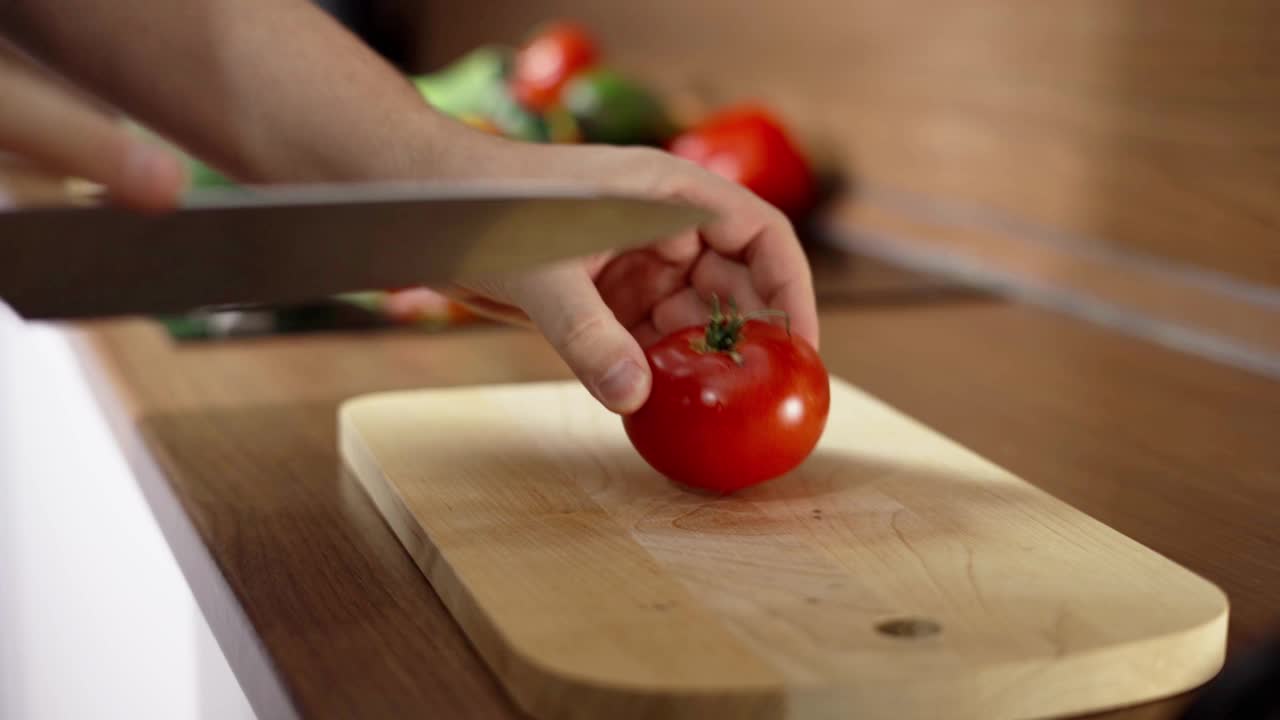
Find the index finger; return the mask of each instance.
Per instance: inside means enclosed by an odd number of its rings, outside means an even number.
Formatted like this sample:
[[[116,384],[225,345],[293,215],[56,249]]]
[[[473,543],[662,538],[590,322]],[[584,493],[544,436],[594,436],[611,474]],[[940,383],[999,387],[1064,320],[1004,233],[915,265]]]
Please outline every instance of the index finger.
[[[124,203],[137,208],[166,209],[177,203],[185,183],[184,171],[178,159],[163,149],[134,136],[107,116],[33,65],[0,46],[0,97],[7,99],[0,115],[0,149],[37,162],[56,172],[85,179],[104,186],[109,194]]]

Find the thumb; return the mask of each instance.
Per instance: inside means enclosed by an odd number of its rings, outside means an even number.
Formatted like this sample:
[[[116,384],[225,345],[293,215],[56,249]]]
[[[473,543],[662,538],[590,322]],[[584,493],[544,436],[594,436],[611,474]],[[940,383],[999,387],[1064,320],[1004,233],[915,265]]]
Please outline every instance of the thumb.
[[[615,413],[626,414],[637,410],[648,397],[651,375],[647,360],[638,342],[618,321],[612,311],[603,300],[585,268],[578,264],[569,264],[504,282],[504,294],[524,311],[566,362],[585,387],[606,407]]]

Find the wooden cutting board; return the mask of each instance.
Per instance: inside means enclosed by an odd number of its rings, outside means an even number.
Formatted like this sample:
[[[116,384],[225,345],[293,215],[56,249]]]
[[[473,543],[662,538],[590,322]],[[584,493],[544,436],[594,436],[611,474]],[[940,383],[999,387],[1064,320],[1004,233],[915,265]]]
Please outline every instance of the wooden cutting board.
[[[823,441],[805,464],[788,476],[723,499],[679,489],[656,474],[632,451],[619,422],[575,383],[472,387],[369,395],[346,403],[339,414],[343,457],[493,671],[520,705],[537,718],[1040,718],[1097,710],[1166,696],[1198,685],[1216,673],[1224,658],[1228,600],[1215,586],[1035,488],[842,381],[833,379],[831,415]]]

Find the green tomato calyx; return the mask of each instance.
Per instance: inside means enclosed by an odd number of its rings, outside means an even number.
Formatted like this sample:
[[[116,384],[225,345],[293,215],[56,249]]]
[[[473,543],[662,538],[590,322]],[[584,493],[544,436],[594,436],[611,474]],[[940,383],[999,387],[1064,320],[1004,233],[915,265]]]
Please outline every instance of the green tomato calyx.
[[[737,349],[745,325],[749,320],[770,317],[782,317],[786,325],[786,332],[790,335],[789,317],[784,311],[773,309],[764,309],[744,314],[740,312],[732,298],[728,300],[729,309],[728,313],[723,312],[718,295],[713,293],[711,315],[703,337],[693,340],[694,349],[700,352],[721,352],[730,356],[738,365],[742,365],[742,358]]]

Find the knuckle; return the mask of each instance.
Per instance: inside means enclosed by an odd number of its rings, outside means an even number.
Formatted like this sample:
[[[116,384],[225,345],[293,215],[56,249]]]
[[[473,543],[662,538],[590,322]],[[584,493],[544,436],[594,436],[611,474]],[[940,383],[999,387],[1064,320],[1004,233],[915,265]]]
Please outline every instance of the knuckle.
[[[649,147],[626,147],[618,150],[625,159],[624,166],[627,168],[623,175],[634,189],[650,196],[665,199],[681,199],[681,195],[685,192],[687,170],[682,159],[658,149]]]
[[[768,216],[771,223],[790,234],[795,235],[795,227],[791,219],[784,213],[775,206],[768,204]]]
[[[575,356],[583,347],[593,344],[595,338],[607,330],[609,319],[597,313],[590,313],[571,316],[565,324],[563,332],[558,335],[556,345],[559,350],[567,355]]]

